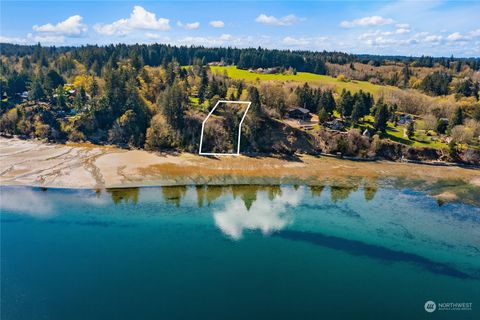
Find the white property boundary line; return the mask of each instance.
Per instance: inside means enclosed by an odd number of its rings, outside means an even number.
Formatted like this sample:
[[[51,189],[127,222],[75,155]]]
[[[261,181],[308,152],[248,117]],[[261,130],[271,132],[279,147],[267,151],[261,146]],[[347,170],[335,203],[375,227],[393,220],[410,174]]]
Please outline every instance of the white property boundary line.
[[[228,155],[239,156],[240,154],[240,149],[241,131],[242,125],[248,111],[250,107],[251,103],[250,101],[235,101],[223,100],[219,100],[214,107],[209,113],[202,123],[200,142],[199,151],[199,155],[204,155],[223,156]],[[206,122],[211,115],[221,103],[247,104],[247,107],[243,116],[239,124],[238,135],[238,139],[237,152],[235,153],[216,153],[202,152],[202,151],[204,128]]]

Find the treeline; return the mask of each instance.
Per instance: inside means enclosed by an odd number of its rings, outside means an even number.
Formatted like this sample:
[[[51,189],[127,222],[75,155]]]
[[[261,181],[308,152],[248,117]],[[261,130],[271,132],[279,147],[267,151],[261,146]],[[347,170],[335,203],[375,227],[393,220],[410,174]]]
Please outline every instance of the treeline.
[[[362,54],[360,55],[355,55],[358,61],[366,64],[370,63],[376,66],[384,65],[388,62],[401,62],[417,67],[424,67],[431,68],[437,64],[442,66],[446,68],[450,68],[454,65],[459,71],[464,66],[469,66],[473,70],[480,70],[480,58],[457,58],[452,56],[450,57],[439,57],[425,56],[423,55],[419,57],[405,56],[393,56],[389,55],[385,56],[375,55]]]
[[[40,61],[44,64],[48,61],[55,60],[62,72],[66,72],[74,67],[75,60],[81,63],[91,72],[100,75],[105,66],[113,65],[119,61],[130,59],[136,68],[143,66],[166,66],[169,62],[176,61],[181,65],[191,65],[199,62],[205,64],[222,61],[227,64],[232,64],[244,69],[279,67],[287,69],[292,68],[296,70],[321,74],[326,74],[325,63],[329,63],[342,65],[357,62],[368,64],[381,65],[387,64],[392,57],[388,57],[365,55],[356,55],[339,52],[330,52],[298,51],[255,48],[242,49],[229,47],[206,48],[201,46],[174,46],[162,44],[140,45],[128,45],[122,44],[102,46],[91,45],[76,47],[43,47],[39,45],[23,45],[1,44],[1,54],[7,57],[32,57],[34,63]],[[433,67],[436,63],[448,68],[454,63],[459,70],[464,66],[468,66],[473,70],[480,70],[480,58],[438,58],[421,56],[417,58],[411,57],[393,57],[394,61],[399,60],[407,63],[412,66],[418,66]]]
[[[78,47],[43,47],[39,45],[30,46],[6,44],[1,44],[1,54],[7,57],[31,57],[33,63],[56,60],[60,69],[65,72],[74,67],[75,60],[81,63],[91,72],[100,75],[105,66],[112,65],[122,60],[131,60],[134,67],[166,65],[170,62],[175,61],[181,65],[204,64],[222,61],[227,64],[233,64],[241,68],[257,68],[282,67],[286,69],[291,68],[301,71],[325,74],[325,62],[343,64],[354,61],[355,57],[349,54],[338,52],[316,52],[306,51],[272,50],[260,48],[253,48],[243,49],[227,47],[207,48],[200,46],[174,46],[161,44],[141,45],[128,45],[122,44],[103,46],[95,46],[91,45]]]

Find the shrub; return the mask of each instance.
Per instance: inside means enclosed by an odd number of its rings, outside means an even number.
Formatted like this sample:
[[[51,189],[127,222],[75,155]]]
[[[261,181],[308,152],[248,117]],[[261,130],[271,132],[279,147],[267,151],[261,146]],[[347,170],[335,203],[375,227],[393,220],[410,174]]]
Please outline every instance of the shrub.
[[[453,127],[450,134],[452,139],[455,143],[461,143],[468,144],[472,141],[473,137],[473,131],[469,128],[463,125],[458,125],[454,127]]]
[[[73,142],[80,142],[85,141],[85,137],[83,133],[74,129],[71,131],[68,136],[68,140],[72,141]]]
[[[166,121],[163,115],[158,114],[153,117],[151,121],[150,126],[147,130],[146,137],[145,148],[148,150],[159,150],[163,148],[171,148],[176,146],[173,139],[172,130],[170,126]]]
[[[369,148],[369,143],[368,138],[362,135],[359,129],[350,129],[347,134],[347,140],[346,138],[347,144],[346,153],[350,155],[358,155]]]

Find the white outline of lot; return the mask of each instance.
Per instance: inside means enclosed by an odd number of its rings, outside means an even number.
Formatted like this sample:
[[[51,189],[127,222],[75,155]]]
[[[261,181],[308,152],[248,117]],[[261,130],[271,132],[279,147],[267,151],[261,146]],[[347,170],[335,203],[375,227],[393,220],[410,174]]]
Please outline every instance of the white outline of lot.
[[[250,107],[251,103],[250,101],[237,101],[223,100],[219,100],[212,109],[202,123],[199,151],[199,155],[223,156],[240,156],[240,151],[241,131],[243,122]],[[247,107],[245,111],[239,124],[238,135],[237,153],[220,153],[202,152],[203,138],[205,123],[216,109],[222,102],[226,104],[230,103],[235,104],[247,104]]]

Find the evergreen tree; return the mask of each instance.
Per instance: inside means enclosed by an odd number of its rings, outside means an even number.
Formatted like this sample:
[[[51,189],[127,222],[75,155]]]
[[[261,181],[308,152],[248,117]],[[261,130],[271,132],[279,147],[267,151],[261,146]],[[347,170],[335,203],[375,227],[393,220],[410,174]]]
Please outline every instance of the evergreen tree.
[[[317,106],[314,102],[313,92],[308,83],[303,83],[305,84],[301,87],[297,87],[295,91],[296,91],[297,99],[297,104],[298,106],[309,110],[312,112],[316,112],[317,110]]]
[[[91,90],[90,94],[92,98],[96,97],[99,93],[99,88],[98,83],[95,76],[93,76],[91,88]]]
[[[336,107],[336,104],[333,96],[332,91],[328,90],[326,91],[324,91],[321,96],[321,102],[320,106],[325,109],[325,111],[329,114],[331,114]]]
[[[175,75],[176,64],[175,62],[171,62],[167,64],[166,71],[166,80],[168,85],[172,85],[175,80],[176,74]]]
[[[350,92],[351,91],[347,91],[344,89],[341,94],[338,106],[339,110],[343,117],[347,117],[351,115],[353,108],[353,98]]]
[[[414,136],[415,130],[414,122],[412,121],[411,121],[407,124],[406,133],[408,138],[410,139]]]
[[[381,101],[379,101],[375,107],[375,119],[374,126],[377,131],[382,131],[380,132],[385,133],[387,128],[387,122],[389,118],[389,113],[387,105]]]
[[[351,117],[352,121],[353,124],[357,124],[362,116],[363,116],[363,104],[361,99],[357,99],[354,104]]]
[[[474,82],[470,79],[468,78],[464,80],[456,87],[455,92],[466,97],[475,96],[477,99],[478,94],[478,83],[476,89]]]
[[[436,129],[437,133],[441,134],[445,134],[447,130],[448,126],[448,121],[447,121],[443,119],[439,119],[437,122],[437,126]]]
[[[62,110],[66,107],[66,97],[64,88],[60,84],[55,91],[56,99],[56,105],[57,109]]]
[[[462,125],[464,120],[464,113],[462,108],[461,107],[457,107],[451,119],[450,118],[449,128],[450,130],[454,127],[458,125]]]
[[[429,94],[436,95],[448,95],[448,88],[451,81],[451,76],[446,73],[438,71],[435,71],[424,78],[420,84],[420,88],[424,91]]]
[[[34,79],[30,85],[29,95],[29,99],[35,101],[43,99],[45,97],[45,93],[44,89],[42,85],[42,82],[38,77]]]
[[[207,72],[205,68],[203,66],[201,69],[201,80],[200,85],[198,90],[198,94],[199,104],[203,104],[207,91],[208,81],[209,83]]]
[[[44,86],[50,96],[53,90],[57,89],[59,85],[63,86],[65,83],[65,81],[62,76],[58,74],[55,70],[49,70],[45,77],[45,81]]]
[[[31,63],[29,58],[28,57],[24,57],[22,61],[22,72],[26,72],[30,71],[31,67]]]
[[[402,71],[403,77],[403,87],[406,88],[408,87],[409,82],[411,74],[410,75],[410,70],[407,63],[405,65]]]
[[[259,118],[262,116],[260,95],[257,88],[254,86],[250,86],[248,90],[249,96],[250,102],[251,100],[251,105],[249,111],[250,114],[255,118]]]
[[[184,110],[187,104],[185,95],[183,90],[181,86],[178,82],[174,82],[172,86],[167,88],[164,92],[159,102],[159,108],[166,119],[167,123],[171,125],[173,129],[178,130],[183,129],[184,119]]]
[[[318,114],[319,122],[321,124],[323,124],[328,121],[329,116],[325,108],[320,108],[320,110]]]
[[[237,93],[236,98],[235,100],[239,100],[242,94],[244,88],[244,84],[243,81],[238,81],[237,84],[236,89]]]
[[[212,77],[212,79],[209,84],[206,97],[209,99],[210,99],[214,96],[219,95],[217,96],[221,96],[220,93],[219,85],[215,77]]]

